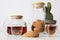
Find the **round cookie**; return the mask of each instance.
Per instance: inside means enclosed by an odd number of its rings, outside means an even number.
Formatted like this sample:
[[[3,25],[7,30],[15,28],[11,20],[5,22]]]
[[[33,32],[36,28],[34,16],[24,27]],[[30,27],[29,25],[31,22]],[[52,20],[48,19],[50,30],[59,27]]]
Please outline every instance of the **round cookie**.
[[[39,33],[41,31],[43,31],[44,26],[44,22],[43,21],[38,19],[39,20],[34,21],[32,25],[32,30],[34,31],[38,29],[39,29]]]
[[[41,32],[40,28],[34,28],[34,31]]]
[[[25,37],[39,37],[39,33],[35,31],[31,31],[27,32],[24,34],[22,35]]]

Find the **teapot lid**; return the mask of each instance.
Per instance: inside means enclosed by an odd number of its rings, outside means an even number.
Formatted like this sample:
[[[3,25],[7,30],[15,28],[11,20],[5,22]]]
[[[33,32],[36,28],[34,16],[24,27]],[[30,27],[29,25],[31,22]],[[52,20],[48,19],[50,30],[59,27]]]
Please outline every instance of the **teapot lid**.
[[[22,19],[23,16],[21,15],[12,15],[11,18],[14,19]]]

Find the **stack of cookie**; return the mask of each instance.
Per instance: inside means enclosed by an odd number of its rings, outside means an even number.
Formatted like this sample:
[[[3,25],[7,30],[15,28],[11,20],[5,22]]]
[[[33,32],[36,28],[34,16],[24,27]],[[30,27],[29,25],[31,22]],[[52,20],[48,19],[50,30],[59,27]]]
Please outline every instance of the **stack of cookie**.
[[[34,37],[39,37],[39,33],[38,33],[35,31],[30,31],[22,35],[25,37],[31,37],[36,38]]]
[[[43,31],[44,26],[44,22],[41,20],[37,20],[33,22],[32,25],[32,31],[26,32],[28,33],[23,34],[24,37],[39,37],[39,33]]]
[[[34,21],[32,25],[32,31],[43,32],[44,30],[44,21],[37,19],[39,20]]]

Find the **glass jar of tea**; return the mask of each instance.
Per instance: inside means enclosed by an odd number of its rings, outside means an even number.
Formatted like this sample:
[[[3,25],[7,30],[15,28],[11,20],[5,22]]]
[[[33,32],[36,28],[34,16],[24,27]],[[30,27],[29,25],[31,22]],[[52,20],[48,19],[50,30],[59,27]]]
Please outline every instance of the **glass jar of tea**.
[[[45,26],[45,30],[47,34],[51,35],[55,34],[56,30],[56,24],[46,24]]]
[[[26,31],[27,33],[27,28],[25,20],[24,22],[22,18],[24,16],[18,15],[13,15],[12,17],[11,15],[11,20],[9,22],[8,20],[7,31],[8,34],[21,35],[25,33]]]

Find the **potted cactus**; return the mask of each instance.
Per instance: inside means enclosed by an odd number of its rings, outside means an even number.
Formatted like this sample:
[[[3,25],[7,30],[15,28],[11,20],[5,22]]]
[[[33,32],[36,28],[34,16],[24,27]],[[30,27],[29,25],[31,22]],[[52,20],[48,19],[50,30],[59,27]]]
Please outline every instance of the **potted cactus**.
[[[51,10],[52,6],[50,2],[48,2],[46,7],[45,8],[45,12],[46,14],[45,19],[45,23],[54,23],[52,24],[56,23],[56,20],[53,19],[53,13],[52,15]]]

